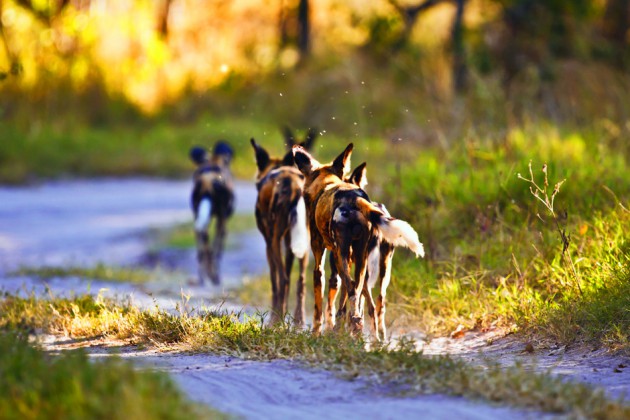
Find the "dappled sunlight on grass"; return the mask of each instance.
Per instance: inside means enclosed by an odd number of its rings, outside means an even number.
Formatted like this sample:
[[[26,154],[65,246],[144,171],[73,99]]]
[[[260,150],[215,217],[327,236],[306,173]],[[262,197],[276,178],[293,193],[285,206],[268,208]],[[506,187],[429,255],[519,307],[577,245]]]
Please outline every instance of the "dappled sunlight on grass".
[[[558,340],[596,339],[608,316],[595,305],[587,303],[607,290],[618,290],[620,283],[615,281],[627,258],[625,233],[630,229],[630,214],[623,205],[630,197],[630,185],[622,176],[629,168],[623,154],[590,137],[543,126],[513,132],[504,145],[479,142],[474,145],[474,153],[463,152],[464,145],[457,147],[438,160],[429,154],[420,155],[417,165],[403,167],[403,191],[391,188],[386,191],[387,201],[398,202],[391,213],[412,220],[429,250],[430,261],[395,260],[393,278],[394,303],[392,310],[411,317],[429,332],[441,334],[452,332],[460,324],[472,328],[517,324],[526,331],[535,331]],[[516,177],[519,172],[526,174],[529,159],[538,169],[546,162],[552,190],[555,182],[565,179],[555,200],[558,222],[570,238],[566,253],[574,262],[576,273],[563,259],[562,243],[548,210],[530,194],[529,185]],[[611,331],[630,331],[630,325],[625,317],[617,317],[605,329],[617,338],[612,347],[627,349],[628,335]],[[577,320],[573,309],[587,306],[594,312]],[[618,292],[605,292],[617,303],[609,302],[614,306],[623,303]],[[539,178],[540,171],[536,168],[534,175]]]

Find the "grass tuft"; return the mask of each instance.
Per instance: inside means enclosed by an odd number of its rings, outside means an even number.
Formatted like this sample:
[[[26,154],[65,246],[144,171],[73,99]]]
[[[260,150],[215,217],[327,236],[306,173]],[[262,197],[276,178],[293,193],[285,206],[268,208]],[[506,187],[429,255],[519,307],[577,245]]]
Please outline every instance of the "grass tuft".
[[[414,341],[402,340],[392,349],[385,345],[372,345],[368,350],[367,343],[343,333],[327,333],[317,337],[307,331],[295,329],[288,323],[268,327],[263,325],[261,319],[248,318],[241,320],[234,314],[200,313],[183,312],[171,314],[157,309],[143,312],[135,308],[88,296],[71,299],[38,300],[34,297],[24,298],[7,295],[0,304],[0,329],[40,329],[53,333],[63,332],[73,336],[109,335],[121,338],[133,337],[135,342],[159,345],[177,345],[181,348],[196,351],[207,351],[241,357],[266,360],[280,358],[293,359],[331,370],[346,378],[363,377],[378,383],[392,385],[392,392],[411,394],[437,392],[483,399],[495,402],[578,416],[605,418],[622,418],[630,416],[630,407],[607,399],[602,393],[585,385],[566,382],[546,374],[531,373],[518,366],[506,369],[493,365],[480,369],[448,356],[428,357],[416,352]]]

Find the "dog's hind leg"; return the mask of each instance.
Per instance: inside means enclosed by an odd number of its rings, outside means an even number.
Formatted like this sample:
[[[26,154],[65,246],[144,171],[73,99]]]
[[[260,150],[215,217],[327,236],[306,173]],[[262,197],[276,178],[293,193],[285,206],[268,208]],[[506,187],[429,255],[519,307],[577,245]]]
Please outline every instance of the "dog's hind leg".
[[[288,233],[288,227],[285,218],[277,217],[273,229],[272,243],[273,255],[275,259],[277,269],[278,289],[279,295],[277,304],[280,317],[283,319],[287,312],[290,287],[290,279],[289,275],[290,271],[285,266],[282,254],[282,248],[284,240]]]
[[[220,279],[219,268],[224,248],[226,234],[226,230],[227,218],[223,216],[218,216],[217,218],[215,236],[213,240],[213,249],[212,253],[213,258],[212,263],[212,270],[210,274],[213,282],[216,285],[220,284]]]
[[[350,273],[350,246],[351,240],[345,239],[341,244],[337,244],[335,251],[335,261],[339,275],[347,292],[348,298],[346,304],[346,309],[348,325],[352,333],[359,333],[362,329],[363,324],[359,309],[359,300],[361,293],[362,284],[358,287],[357,282],[354,282]]]
[[[205,281],[210,281],[211,279],[210,275],[212,266],[212,252],[209,246],[209,241],[208,232],[196,230],[195,233],[197,254],[199,283],[203,285]]]
[[[308,263],[308,253],[303,257],[298,259],[299,269],[299,275],[296,287],[296,305],[294,315],[294,321],[297,326],[301,326],[304,324],[305,316],[305,281],[306,271]]]
[[[392,262],[395,248],[390,243],[383,242],[380,247],[380,269],[379,274],[380,292],[376,303],[377,323],[382,335],[383,339],[387,339],[386,332],[385,318],[386,308],[386,292],[391,279]]]
[[[270,238],[265,237],[266,243],[266,249],[268,264],[270,268],[270,277],[272,292],[272,298],[270,320],[271,325],[275,323],[279,320],[279,315],[277,311],[278,307],[279,290],[278,283],[278,278],[277,274],[278,270],[276,266],[276,262],[273,253],[272,243]]]
[[[353,305],[350,309],[352,317],[353,327],[356,332],[361,332],[363,324],[363,315],[361,305],[361,296],[365,297],[368,308],[368,312],[371,317],[371,328],[376,332],[376,326],[374,308],[374,303],[371,296],[371,293],[367,292],[367,288],[365,284],[365,280],[367,269],[367,240],[359,239],[361,240],[354,241],[352,246],[355,263],[354,283],[355,301],[350,303]]]
[[[284,266],[287,278],[291,279],[290,278],[293,264],[294,260],[294,255],[291,249],[291,238],[290,233],[287,233],[284,238],[285,261],[285,265]]]
[[[380,339],[377,320],[376,316],[375,305],[371,290],[367,282],[364,282],[361,300],[361,317],[364,317],[364,304],[367,304],[367,310],[370,317],[370,332],[376,339],[380,341]]]
[[[335,316],[335,329],[337,329],[343,324],[343,320],[346,315],[347,311],[347,297],[348,297],[344,282],[343,282],[339,276],[336,277],[339,279],[339,287],[338,291],[339,299],[339,303],[337,312]]]
[[[326,324],[327,328],[332,329],[335,327],[336,320],[336,316],[335,301],[337,295],[340,279],[337,270],[336,264],[334,260],[334,253],[330,252],[330,262],[331,274],[329,279],[328,292],[327,308],[326,317]]]
[[[323,320],[323,313],[322,309],[323,303],[323,291],[325,259],[325,249],[321,238],[312,239],[311,243],[314,256],[314,274],[313,278],[314,296],[313,334],[319,334],[321,331]]]

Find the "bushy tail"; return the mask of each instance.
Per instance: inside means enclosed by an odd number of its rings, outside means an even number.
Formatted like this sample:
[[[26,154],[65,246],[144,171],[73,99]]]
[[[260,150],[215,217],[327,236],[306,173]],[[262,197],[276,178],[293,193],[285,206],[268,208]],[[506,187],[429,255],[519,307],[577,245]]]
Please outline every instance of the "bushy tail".
[[[306,215],[306,208],[304,198],[300,197],[294,210],[295,212],[295,217],[291,219],[292,225],[290,230],[291,238],[291,250],[297,258],[303,258],[308,251],[309,243]]]
[[[197,216],[195,222],[195,230],[199,232],[203,232],[207,231],[212,211],[212,201],[208,198],[203,198],[200,202],[197,209]]]
[[[419,240],[417,232],[405,221],[386,216],[379,208],[370,202],[362,198],[357,198],[357,204],[362,214],[375,225],[384,240],[395,246],[400,246],[408,248],[418,256],[423,257],[425,256],[423,244]]]
[[[288,217],[290,225],[291,244],[290,248],[296,257],[301,258],[308,252],[309,246],[309,241],[306,214],[306,208],[304,200],[302,196],[302,190],[296,177],[289,175],[285,175],[277,177],[272,200],[271,207],[272,213],[279,217]]]

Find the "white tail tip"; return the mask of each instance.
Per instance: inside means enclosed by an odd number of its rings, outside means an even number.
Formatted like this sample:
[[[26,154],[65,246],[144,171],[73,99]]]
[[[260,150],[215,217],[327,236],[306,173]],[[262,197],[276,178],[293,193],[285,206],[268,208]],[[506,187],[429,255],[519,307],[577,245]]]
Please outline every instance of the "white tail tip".
[[[207,198],[203,198],[199,204],[197,211],[197,217],[195,221],[195,230],[198,232],[203,232],[207,230],[210,221],[211,211],[211,201]]]
[[[380,224],[378,226],[384,239],[395,246],[400,247],[400,246],[408,248],[418,256],[424,257],[425,253],[423,245],[419,240],[417,232],[405,221],[397,219],[386,219]]]

